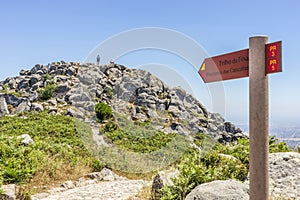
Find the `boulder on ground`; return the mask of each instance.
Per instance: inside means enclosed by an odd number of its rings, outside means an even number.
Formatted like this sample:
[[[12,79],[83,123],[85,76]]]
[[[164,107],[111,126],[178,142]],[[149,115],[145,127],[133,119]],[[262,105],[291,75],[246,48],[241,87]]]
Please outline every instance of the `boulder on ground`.
[[[193,189],[187,196],[184,200],[221,200],[219,199],[226,200],[248,200],[249,198],[249,192],[248,185],[244,183],[234,180],[216,180],[218,181],[214,181],[207,183],[202,184]]]

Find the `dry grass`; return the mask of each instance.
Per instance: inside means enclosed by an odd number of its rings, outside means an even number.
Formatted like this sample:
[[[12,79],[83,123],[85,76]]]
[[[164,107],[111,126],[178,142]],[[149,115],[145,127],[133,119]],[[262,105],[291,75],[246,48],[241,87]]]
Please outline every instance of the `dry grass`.
[[[38,193],[44,192],[54,187],[58,187],[64,182],[70,180],[75,181],[89,173],[92,172],[92,168],[85,165],[86,164],[79,163],[74,166],[69,165],[71,164],[62,163],[58,163],[52,160],[49,160],[42,169],[42,170],[37,171],[34,176],[29,183],[22,185],[18,193],[18,199],[27,199],[28,196],[33,194]]]
[[[119,171],[113,170],[114,172],[115,173],[120,176],[125,177],[132,180],[137,180],[141,179],[149,181],[153,180],[154,176],[158,173],[156,172],[140,173],[131,173]]]
[[[150,200],[152,199],[151,194],[151,189],[152,185],[151,185],[147,187],[144,187],[138,194],[133,197],[128,198],[127,200]]]

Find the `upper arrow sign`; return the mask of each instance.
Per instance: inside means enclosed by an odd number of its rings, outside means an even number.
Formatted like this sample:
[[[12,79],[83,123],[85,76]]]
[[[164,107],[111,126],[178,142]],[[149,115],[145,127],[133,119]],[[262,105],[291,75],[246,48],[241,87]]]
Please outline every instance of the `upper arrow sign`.
[[[242,50],[234,52],[205,59],[202,64],[199,70],[199,73],[205,83],[226,80],[240,78],[249,76],[249,49],[244,49],[246,50]]]
[[[198,72],[201,77],[205,83],[234,79],[241,78],[249,76],[249,49],[242,50],[217,56],[205,59],[202,64]],[[273,73],[282,71],[281,62],[281,41],[269,44],[266,44],[266,73]]]

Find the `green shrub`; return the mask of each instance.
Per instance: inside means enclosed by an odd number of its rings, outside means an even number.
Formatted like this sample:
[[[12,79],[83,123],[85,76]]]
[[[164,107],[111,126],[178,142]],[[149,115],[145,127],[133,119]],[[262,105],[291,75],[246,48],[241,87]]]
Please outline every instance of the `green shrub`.
[[[57,86],[56,85],[54,82],[50,82],[42,89],[38,90],[39,98],[42,100],[48,100],[52,98],[54,90],[55,90]]]
[[[246,164],[245,166],[240,160],[229,159],[222,156],[216,151],[212,151],[207,154],[203,157],[199,157],[199,153],[195,151],[190,154],[185,156],[182,160],[179,165],[179,169],[180,173],[178,177],[173,180],[175,186],[164,187],[161,191],[163,195],[162,200],[176,200],[178,199],[183,200],[188,193],[193,189],[200,184],[216,180],[236,179],[240,180],[244,180],[247,176],[248,172]]]
[[[287,143],[283,142],[279,142],[278,138],[277,138],[274,136],[270,136],[269,139],[269,152],[271,153],[282,152],[286,152],[291,151],[288,146]]]
[[[102,122],[103,121],[108,119],[112,117],[112,110],[106,103],[102,102],[95,104],[95,109],[96,115],[98,120]]]

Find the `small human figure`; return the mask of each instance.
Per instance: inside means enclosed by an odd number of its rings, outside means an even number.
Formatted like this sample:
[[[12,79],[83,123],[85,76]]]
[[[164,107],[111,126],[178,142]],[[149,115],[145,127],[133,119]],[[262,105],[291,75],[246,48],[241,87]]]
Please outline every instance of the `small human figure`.
[[[96,60],[97,60],[97,64],[99,67],[100,63],[100,55],[98,53]]]

